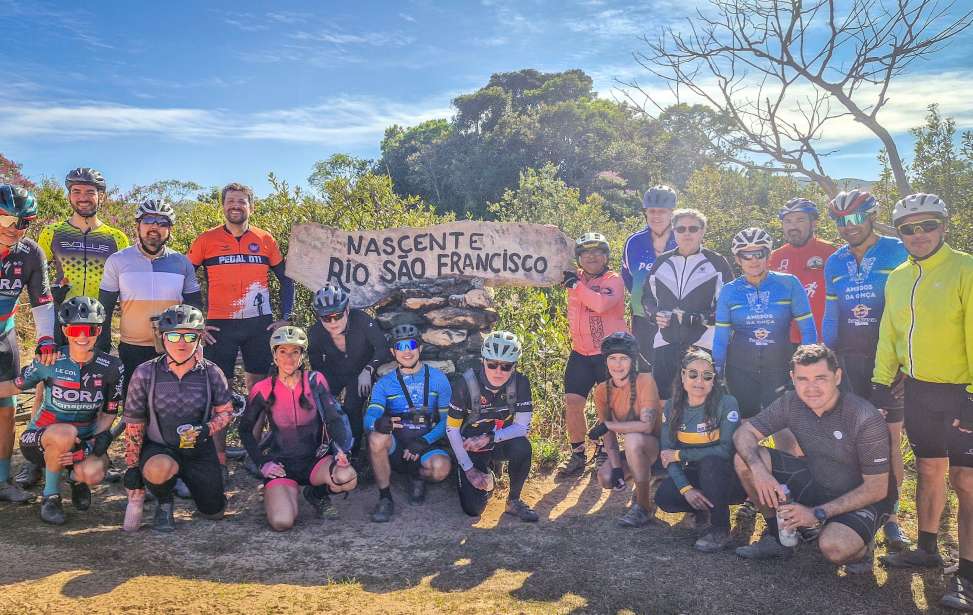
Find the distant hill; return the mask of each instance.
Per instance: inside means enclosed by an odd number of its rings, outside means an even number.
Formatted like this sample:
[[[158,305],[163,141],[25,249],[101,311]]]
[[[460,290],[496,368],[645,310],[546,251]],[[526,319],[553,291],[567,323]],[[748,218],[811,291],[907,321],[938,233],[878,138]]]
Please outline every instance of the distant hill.
[[[874,181],[866,180],[855,178],[837,178],[835,180],[840,190],[848,191],[856,189],[867,191],[871,191],[871,188],[877,183]],[[804,184],[811,183],[811,180],[800,176],[795,175],[794,177],[797,182]]]

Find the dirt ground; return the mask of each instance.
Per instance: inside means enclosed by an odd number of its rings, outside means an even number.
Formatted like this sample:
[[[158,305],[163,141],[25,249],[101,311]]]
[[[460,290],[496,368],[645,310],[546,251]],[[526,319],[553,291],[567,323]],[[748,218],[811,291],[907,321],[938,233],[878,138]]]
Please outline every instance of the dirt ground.
[[[69,523],[57,528],[39,522],[37,505],[0,504],[0,550],[6,563],[0,570],[0,613],[202,613],[597,613],[720,614],[781,613],[878,614],[932,613],[945,584],[941,573],[887,572],[877,565],[872,576],[847,577],[827,564],[807,545],[789,562],[746,562],[729,551],[715,555],[698,554],[691,547],[695,532],[683,528],[632,530],[619,528],[613,522],[624,511],[628,496],[601,491],[590,474],[574,482],[557,484],[545,476],[532,476],[524,496],[543,517],[538,524],[524,524],[502,513],[503,498],[494,498],[483,517],[475,521],[461,513],[452,481],[431,488],[426,505],[410,507],[401,485],[394,484],[397,513],[391,524],[371,524],[366,518],[378,495],[373,484],[335,501],[342,517],[337,521],[312,520],[310,507],[303,501],[299,526],[287,533],[273,533],[265,523],[258,483],[231,462],[228,517],[216,523],[193,517],[191,501],[177,503],[178,532],[161,536],[146,528],[132,535],[120,531],[126,499],[120,484],[96,487],[92,509],[77,513],[66,501]],[[146,523],[150,520],[154,504],[146,504]],[[663,516],[668,521],[677,522],[680,516]]]

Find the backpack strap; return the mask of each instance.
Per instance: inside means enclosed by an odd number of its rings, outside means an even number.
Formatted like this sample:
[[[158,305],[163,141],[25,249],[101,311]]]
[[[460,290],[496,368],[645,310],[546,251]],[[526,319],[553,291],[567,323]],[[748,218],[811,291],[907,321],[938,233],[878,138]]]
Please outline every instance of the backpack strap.
[[[481,392],[479,383],[473,368],[468,368],[463,374],[463,379],[467,387],[470,397],[470,408],[468,417],[464,423],[464,427],[468,424],[475,422],[478,418],[482,410],[481,399]]]
[[[410,410],[415,410],[415,405],[412,400],[411,395],[402,375],[400,368],[397,367],[395,371],[398,382],[407,404]],[[426,385],[428,385],[428,375],[427,373],[426,381]],[[428,401],[428,397],[426,397],[426,401]]]

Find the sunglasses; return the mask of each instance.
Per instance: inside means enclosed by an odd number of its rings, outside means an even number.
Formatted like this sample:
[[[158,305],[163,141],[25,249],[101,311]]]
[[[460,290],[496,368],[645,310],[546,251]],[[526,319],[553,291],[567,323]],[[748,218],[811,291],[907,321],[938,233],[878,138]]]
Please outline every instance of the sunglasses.
[[[140,223],[162,227],[168,228],[172,226],[172,221],[165,217],[148,215],[143,217],[138,220],[139,224]]]
[[[172,343],[176,343],[181,340],[187,343],[194,343],[200,338],[200,334],[196,332],[182,332],[184,333],[174,332],[166,332],[164,335],[165,340]]]
[[[901,235],[911,236],[920,232],[925,233],[933,232],[942,226],[942,221],[937,219],[929,219],[911,223],[902,224],[896,228]]]
[[[100,333],[101,327],[97,325],[85,324],[76,324],[72,325],[66,325],[64,329],[66,337],[78,337],[82,336],[91,337],[95,337]]]
[[[500,370],[504,372],[510,372],[514,369],[515,365],[514,363],[504,362],[494,362],[485,362],[485,367],[490,370]]]
[[[686,225],[682,225],[672,228],[676,233],[683,234],[687,233],[694,234],[700,231],[702,227],[697,225],[685,226]]]
[[[737,254],[738,257],[745,261],[757,260],[761,260],[765,258],[769,255],[769,251],[764,248],[754,251],[744,251]]]
[[[713,380],[716,376],[715,372],[707,370],[702,372],[695,369],[684,369],[683,373],[688,379],[692,380],[696,380],[701,376],[704,381],[709,382]]]
[[[836,220],[836,224],[839,228],[851,225],[859,225],[868,220],[871,214],[866,212],[856,212],[837,218]]]
[[[0,215],[0,227],[5,228],[15,228],[18,230],[24,230],[28,228],[31,220],[30,218],[20,218],[13,216]]]
[[[319,316],[320,320],[324,323],[336,322],[344,318],[346,312],[342,311],[336,313]]]
[[[416,350],[419,345],[417,340],[409,339],[411,340],[403,340],[395,342],[394,346],[393,346],[396,351],[405,351]]]

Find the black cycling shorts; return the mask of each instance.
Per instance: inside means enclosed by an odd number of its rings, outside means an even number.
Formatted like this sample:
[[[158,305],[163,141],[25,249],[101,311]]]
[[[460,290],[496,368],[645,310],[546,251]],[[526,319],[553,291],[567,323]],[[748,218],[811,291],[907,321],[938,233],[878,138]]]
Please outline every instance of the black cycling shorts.
[[[189,489],[199,511],[208,515],[215,515],[223,511],[227,502],[224,492],[222,469],[212,439],[208,439],[193,449],[179,449],[147,440],[143,444],[140,457],[140,471],[144,471],[144,466],[149,459],[157,455],[167,455],[176,461],[179,467],[177,476],[183,480]]]
[[[787,486],[794,501],[806,506],[813,507],[821,505],[834,499],[834,495],[828,493],[815,481],[805,460],[774,449],[767,449],[770,454],[773,476],[779,482]],[[866,545],[870,543],[879,529],[884,525],[893,511],[894,504],[897,498],[893,492],[892,496],[860,509],[829,518],[826,524],[837,523],[847,526],[857,533]]]
[[[588,356],[572,351],[569,356],[565,369],[564,384],[564,390],[566,394],[574,394],[586,398],[595,385],[606,380],[608,376],[604,357],[600,354]]]
[[[397,437],[393,436],[392,442],[392,446],[389,452],[389,456],[390,466],[392,470],[400,473],[413,474],[417,473],[421,464],[426,462],[432,457],[436,455],[443,455],[449,458],[449,452],[440,446],[441,442],[437,442],[432,445],[421,455],[419,460],[415,461],[406,461],[403,457],[403,453],[407,449],[407,445]]]
[[[788,368],[765,369],[759,372],[750,371],[727,365],[725,369],[725,376],[728,389],[738,402],[741,417],[745,419],[751,418],[768,406],[782,394],[782,387],[786,386],[790,381]]]
[[[230,383],[233,379],[234,369],[238,352],[242,353],[244,368],[247,373],[264,375],[269,373],[272,362],[271,350],[269,344],[272,333],[266,329],[273,321],[271,314],[244,319],[224,319],[208,320],[207,325],[218,326],[220,330],[211,332],[216,341],[204,347],[204,356],[218,365]]]
[[[311,485],[311,477],[318,465],[323,462],[334,464],[333,457],[326,457],[321,458],[311,457],[299,459],[284,459],[277,461],[284,467],[286,474],[284,477],[273,479],[264,478],[264,485],[276,480],[288,480],[292,481],[298,485]]]
[[[874,355],[850,354],[841,354],[838,359],[842,370],[842,379],[841,388],[870,401],[872,390],[872,379],[875,359]],[[901,423],[904,419],[904,408],[902,403],[897,406],[890,408],[883,408],[886,414],[886,423]]]
[[[964,384],[954,384],[932,383],[909,378],[905,379],[905,428],[912,450],[917,458],[948,458],[951,465],[961,467],[973,467],[973,433],[965,433],[952,426],[954,418],[959,417],[967,396]]]
[[[17,339],[16,328],[12,327],[6,334],[0,335],[0,380],[14,380],[20,371],[20,358],[19,347]],[[16,407],[16,396],[10,396],[8,397],[0,397],[0,407]]]
[[[42,443],[43,432],[46,430],[42,429],[26,430],[22,433],[19,441],[21,453],[26,460],[38,466],[45,466],[44,449]]]

